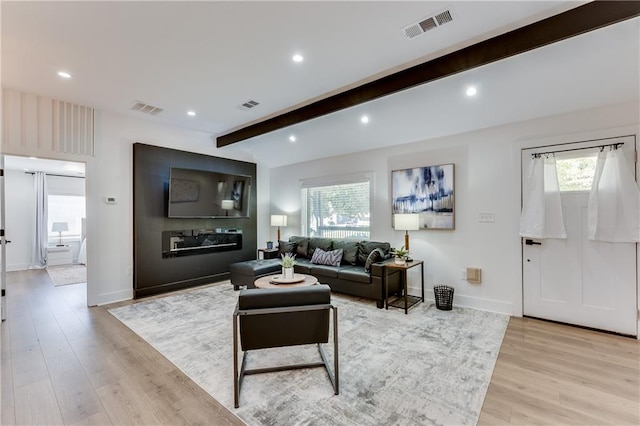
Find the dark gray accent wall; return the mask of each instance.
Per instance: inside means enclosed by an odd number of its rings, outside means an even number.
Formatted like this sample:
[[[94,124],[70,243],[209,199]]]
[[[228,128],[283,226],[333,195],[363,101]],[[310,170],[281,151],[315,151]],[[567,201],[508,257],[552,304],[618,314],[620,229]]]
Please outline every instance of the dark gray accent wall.
[[[229,265],[234,262],[255,259],[257,246],[256,164],[138,143],[133,143],[133,176],[134,254],[134,297],[137,298],[229,279]],[[184,218],[176,219],[167,217],[170,167],[187,168],[233,174],[251,176],[248,218],[236,218],[196,219]],[[163,248],[162,231],[173,231],[186,229],[219,230],[237,229],[242,231],[242,249],[208,253],[189,256],[167,258],[162,255]]]

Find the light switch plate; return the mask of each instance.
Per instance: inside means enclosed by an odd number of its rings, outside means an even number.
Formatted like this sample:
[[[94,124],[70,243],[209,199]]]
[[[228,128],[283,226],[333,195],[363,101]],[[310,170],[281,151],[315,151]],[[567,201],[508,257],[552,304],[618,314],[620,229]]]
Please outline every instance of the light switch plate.
[[[486,212],[482,213],[479,213],[479,222],[488,223],[496,222],[495,221],[495,213],[491,212]]]

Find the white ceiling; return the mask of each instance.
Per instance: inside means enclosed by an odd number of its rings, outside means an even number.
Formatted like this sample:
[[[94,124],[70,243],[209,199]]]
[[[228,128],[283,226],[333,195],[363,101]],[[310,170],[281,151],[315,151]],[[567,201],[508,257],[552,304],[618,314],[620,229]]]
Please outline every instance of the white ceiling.
[[[4,2],[2,6],[2,86],[210,133],[212,139],[242,125],[409,66],[577,6],[584,2],[437,2],[431,1],[311,2]],[[272,167],[345,153],[453,134],[521,120],[639,99],[640,23],[638,18],[505,60],[224,148],[250,151],[261,161]],[[414,39],[407,39],[400,28],[446,8],[453,10],[454,21]],[[128,109],[137,100],[165,109],[155,118]],[[468,84],[476,84],[480,92],[476,98],[465,98],[464,91]],[[251,99],[261,103],[250,111],[239,110],[238,106]],[[71,80],[60,79],[55,73],[63,68],[74,76]],[[290,61],[293,53],[302,53],[306,60],[299,64]],[[365,127],[358,120],[363,112],[372,118]],[[290,145],[287,137],[294,132],[299,142]],[[190,108],[198,113],[195,118],[185,115]]]

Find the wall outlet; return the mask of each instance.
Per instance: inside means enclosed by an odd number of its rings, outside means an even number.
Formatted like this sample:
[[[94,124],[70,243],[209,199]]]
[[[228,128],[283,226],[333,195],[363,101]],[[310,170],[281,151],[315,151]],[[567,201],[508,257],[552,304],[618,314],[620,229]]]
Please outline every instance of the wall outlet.
[[[461,272],[461,280],[466,280],[467,278],[467,273],[466,269],[462,269]]]

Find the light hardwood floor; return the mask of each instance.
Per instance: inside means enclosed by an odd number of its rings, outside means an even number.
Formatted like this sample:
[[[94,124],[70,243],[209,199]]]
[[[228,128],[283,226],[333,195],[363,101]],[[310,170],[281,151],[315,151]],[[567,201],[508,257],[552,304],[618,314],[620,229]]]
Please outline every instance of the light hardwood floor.
[[[64,424],[118,424],[176,425],[191,424],[216,425],[243,424],[235,416],[195,384],[156,351],[107,312],[108,308],[136,302],[129,301],[103,307],[86,308],[86,287],[82,284],[54,287],[45,271],[9,272],[7,283],[8,319],[1,324],[1,425]],[[640,345],[637,340],[529,319],[511,318],[479,420],[480,425],[525,424],[640,425]]]

